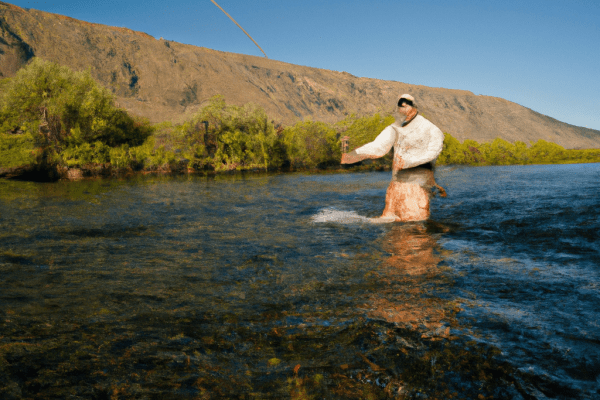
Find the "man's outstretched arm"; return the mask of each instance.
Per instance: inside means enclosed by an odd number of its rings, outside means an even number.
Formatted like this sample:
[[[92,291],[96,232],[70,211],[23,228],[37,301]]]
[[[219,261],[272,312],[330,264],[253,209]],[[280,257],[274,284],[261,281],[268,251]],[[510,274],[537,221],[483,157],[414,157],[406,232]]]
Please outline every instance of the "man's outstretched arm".
[[[348,153],[343,153],[342,156],[341,160],[341,164],[351,164],[359,162],[365,159],[372,158],[376,158],[366,154],[360,154],[356,153],[356,150],[353,151]]]
[[[381,157],[388,153],[392,147],[396,139],[396,133],[392,126],[390,125],[381,132],[374,141],[358,148],[351,152],[342,154],[341,164],[351,164],[367,159],[372,159]]]

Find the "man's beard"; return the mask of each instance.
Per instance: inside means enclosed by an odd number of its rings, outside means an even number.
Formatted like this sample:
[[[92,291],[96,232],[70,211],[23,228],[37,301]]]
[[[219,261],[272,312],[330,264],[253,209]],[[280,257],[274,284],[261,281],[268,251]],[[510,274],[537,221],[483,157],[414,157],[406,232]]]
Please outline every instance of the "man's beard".
[[[397,108],[393,111],[392,115],[395,119],[396,122],[401,124],[401,123],[405,122],[406,118],[406,115],[399,112]]]

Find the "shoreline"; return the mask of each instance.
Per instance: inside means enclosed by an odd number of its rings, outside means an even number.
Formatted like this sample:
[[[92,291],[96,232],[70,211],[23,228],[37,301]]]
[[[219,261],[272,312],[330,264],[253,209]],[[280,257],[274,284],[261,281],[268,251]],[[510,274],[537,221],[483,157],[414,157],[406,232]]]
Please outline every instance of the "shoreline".
[[[59,167],[45,168],[38,166],[24,166],[9,168],[0,168],[0,179],[47,183],[62,181],[69,181],[74,182],[83,180],[116,179],[147,175],[169,175],[174,176],[193,175],[210,177],[221,176],[276,174],[307,173],[313,174],[330,173],[377,172],[391,171],[391,167],[372,163],[370,159],[357,165],[341,165],[322,168],[283,168],[264,170],[266,169],[237,169],[216,171],[212,169],[198,170],[190,168],[161,168],[153,170],[126,168],[116,168],[109,164],[102,164],[90,165],[78,168]],[[538,163],[524,164],[496,164],[482,165],[460,164],[438,164],[437,167],[449,167],[466,166],[471,167],[504,166],[551,165],[576,164],[595,164],[600,162],[587,162]]]
[[[229,176],[249,174],[254,175],[276,173],[274,174],[301,173],[305,172],[314,174],[323,173],[334,173],[380,171],[391,171],[391,167],[371,164],[344,166],[340,165],[323,168],[282,168],[269,170],[261,169],[238,169],[218,171],[209,169],[203,170],[198,170],[190,168],[161,168],[153,170],[126,168],[116,168],[109,164],[102,164],[90,165],[78,168],[59,167],[43,168],[36,166],[24,166],[12,168],[0,168],[0,179],[19,180],[24,181],[41,182],[73,181],[103,179],[123,178],[141,175],[171,175],[176,176],[187,175],[210,176]]]

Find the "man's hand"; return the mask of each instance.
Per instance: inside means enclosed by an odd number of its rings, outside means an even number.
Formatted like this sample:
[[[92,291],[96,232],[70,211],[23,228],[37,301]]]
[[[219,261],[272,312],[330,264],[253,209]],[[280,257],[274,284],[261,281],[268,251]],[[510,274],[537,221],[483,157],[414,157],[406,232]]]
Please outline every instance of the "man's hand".
[[[343,153],[342,155],[341,164],[352,164],[363,160],[370,157],[364,155],[360,155],[358,154],[354,151],[353,151],[349,153]]]
[[[350,153],[343,153],[342,156],[341,160],[341,164],[350,164],[354,162],[350,161],[351,158]]]

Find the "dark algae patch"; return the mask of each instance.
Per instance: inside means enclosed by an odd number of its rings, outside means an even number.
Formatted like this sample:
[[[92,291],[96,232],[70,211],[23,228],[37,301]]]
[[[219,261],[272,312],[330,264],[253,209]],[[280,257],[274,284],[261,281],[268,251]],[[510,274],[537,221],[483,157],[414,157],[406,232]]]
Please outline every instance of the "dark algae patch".
[[[281,327],[258,333],[253,324],[268,329],[264,320],[236,322],[207,315],[178,318],[167,315],[144,315],[134,319],[121,321],[118,325],[102,323],[83,325],[63,320],[58,328],[47,322],[36,321],[16,331],[8,331],[2,341],[3,395],[11,397],[62,398],[81,395],[86,398],[179,398],[245,398],[422,398],[426,395],[430,398],[512,398],[519,393],[520,384],[515,381],[513,368],[499,360],[495,349],[455,339],[425,340],[421,332],[378,321],[358,319],[342,327]]]

